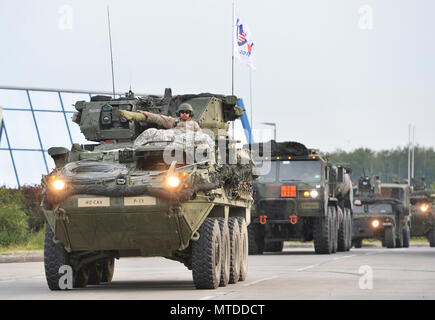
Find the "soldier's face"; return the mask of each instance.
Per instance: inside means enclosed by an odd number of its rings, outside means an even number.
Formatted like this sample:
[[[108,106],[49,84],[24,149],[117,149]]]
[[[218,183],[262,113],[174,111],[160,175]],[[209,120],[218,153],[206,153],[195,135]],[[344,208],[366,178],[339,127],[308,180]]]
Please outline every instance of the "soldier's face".
[[[190,111],[180,111],[180,119],[184,121],[189,120],[190,118]]]

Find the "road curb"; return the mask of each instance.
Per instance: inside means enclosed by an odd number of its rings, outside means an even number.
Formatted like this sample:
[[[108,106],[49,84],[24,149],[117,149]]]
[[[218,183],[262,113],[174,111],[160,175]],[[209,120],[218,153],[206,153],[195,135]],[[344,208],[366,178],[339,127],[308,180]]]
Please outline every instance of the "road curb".
[[[43,253],[42,251],[40,252],[32,252],[18,253],[4,254],[0,254],[0,263],[13,263],[34,262],[42,262],[44,258],[43,257]]]

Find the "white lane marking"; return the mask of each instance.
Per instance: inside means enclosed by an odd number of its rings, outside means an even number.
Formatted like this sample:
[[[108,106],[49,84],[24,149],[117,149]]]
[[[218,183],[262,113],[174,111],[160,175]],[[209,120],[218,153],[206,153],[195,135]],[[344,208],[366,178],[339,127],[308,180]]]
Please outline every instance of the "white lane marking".
[[[295,270],[299,272],[300,271],[302,271],[312,268],[319,266],[319,264],[314,264],[316,265],[312,265],[302,268]]]
[[[244,286],[246,287],[249,286],[265,281],[273,279],[278,278],[278,276],[272,276],[274,277],[265,278],[254,281],[243,285]]]
[[[225,292],[217,293],[216,295],[210,296],[205,296],[199,299],[200,300],[210,300],[217,297],[221,295],[226,295],[231,293],[235,291],[228,291],[230,292]]]
[[[349,255],[345,256],[339,257],[332,259],[335,260],[339,260],[348,258],[356,256],[357,255]]]

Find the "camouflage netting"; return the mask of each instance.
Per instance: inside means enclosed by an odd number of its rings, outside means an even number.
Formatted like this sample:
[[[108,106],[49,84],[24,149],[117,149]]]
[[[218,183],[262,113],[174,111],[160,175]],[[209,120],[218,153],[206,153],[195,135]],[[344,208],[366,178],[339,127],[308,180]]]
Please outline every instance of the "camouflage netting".
[[[308,150],[305,145],[297,142],[276,142],[275,140],[271,140],[263,143],[255,143],[250,145],[251,150],[258,150],[260,156],[268,156],[263,153],[270,150],[272,156],[284,155],[301,156],[305,156],[309,154]]]
[[[141,133],[134,142],[134,147],[142,146],[152,142],[170,142],[170,145],[174,145],[181,148],[190,148],[194,147],[202,149],[214,149],[215,144],[211,137],[207,134],[200,131],[195,132],[190,130],[168,129],[160,129],[150,128]]]

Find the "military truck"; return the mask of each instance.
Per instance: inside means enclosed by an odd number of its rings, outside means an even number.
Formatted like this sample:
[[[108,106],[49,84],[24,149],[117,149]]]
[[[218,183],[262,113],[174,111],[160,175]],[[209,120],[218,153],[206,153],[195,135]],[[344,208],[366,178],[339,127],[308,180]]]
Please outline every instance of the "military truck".
[[[413,182],[413,190],[411,194],[411,227],[411,236],[423,236],[427,238],[431,247],[435,247],[435,190],[427,189],[424,177],[415,178]]]
[[[95,96],[88,102],[79,100],[75,105],[77,112],[73,118],[88,141],[98,142],[82,145],[74,144],[70,150],[63,147],[50,148],[48,152],[55,162],[55,169],[42,179],[44,194],[42,205],[47,224],[44,248],[45,273],[49,289],[56,291],[65,287],[63,273],[69,265],[72,271],[72,288],[112,281],[115,259],[126,257],[146,257],[159,256],[181,262],[191,269],[195,288],[214,288],[247,279],[248,247],[247,226],[250,222],[250,209],[253,202],[251,181],[253,163],[247,154],[236,148],[236,142],[228,134],[229,122],[243,115],[235,97],[212,94],[194,94],[173,96],[169,88],[163,97],[154,96],[136,97],[131,92],[118,100],[107,96]],[[162,130],[155,123],[127,120],[120,110],[135,113],[141,110],[175,117],[180,103],[189,103],[193,109],[194,118],[204,130],[198,132],[172,129]]]
[[[251,213],[251,223],[248,228],[249,238],[249,254],[261,254],[265,251],[278,252],[283,249],[283,242],[288,240],[309,241],[314,240],[314,251],[319,254],[329,254],[338,251],[349,251],[351,246],[352,214],[353,193],[350,177],[350,168],[335,165],[329,161],[327,156],[314,149],[307,149],[305,145],[297,142],[277,142],[273,140],[268,142],[250,145],[253,157],[256,162],[259,178],[253,182],[254,194],[254,207]]]
[[[409,188],[407,184],[391,183],[381,183],[380,177],[375,177],[361,176],[358,181],[358,191],[355,196],[354,204],[353,227],[353,245],[357,248],[361,248],[363,239],[372,238],[381,240],[384,247],[391,248],[396,248],[409,247],[410,243],[410,228],[411,224],[410,217],[410,209]]]

